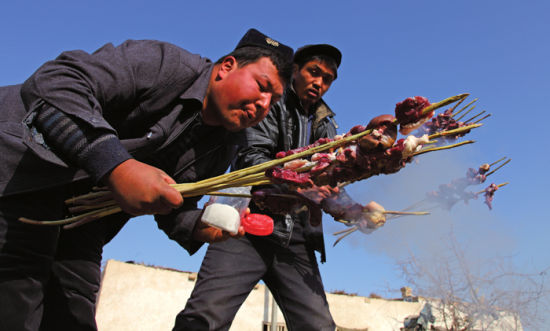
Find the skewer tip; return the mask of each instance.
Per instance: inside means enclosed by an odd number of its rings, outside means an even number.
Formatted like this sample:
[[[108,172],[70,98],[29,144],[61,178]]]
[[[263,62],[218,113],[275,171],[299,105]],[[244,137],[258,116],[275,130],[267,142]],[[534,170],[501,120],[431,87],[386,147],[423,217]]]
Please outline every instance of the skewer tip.
[[[21,217],[17,220],[23,223],[35,225],[42,225],[46,223],[42,221],[40,221],[34,220],[23,217]]]

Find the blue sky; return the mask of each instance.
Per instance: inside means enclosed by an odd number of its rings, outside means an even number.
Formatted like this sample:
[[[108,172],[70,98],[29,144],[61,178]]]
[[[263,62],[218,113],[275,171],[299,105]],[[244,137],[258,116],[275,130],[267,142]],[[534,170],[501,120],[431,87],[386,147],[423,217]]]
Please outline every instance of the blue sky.
[[[478,98],[476,111],[485,110],[493,115],[467,137],[477,143],[456,149],[421,156],[398,174],[373,178],[353,185],[349,191],[362,204],[374,199],[390,211],[404,208],[441,184],[464,175],[467,169],[508,156],[513,161],[490,177],[487,183],[511,182],[496,193],[493,210],[489,211],[481,200],[423,217],[407,217],[390,221],[382,228],[369,235],[355,233],[334,248],[332,232],[343,228],[328,217],[324,219],[328,262],[320,267],[327,291],[341,290],[362,295],[377,293],[386,296],[399,296],[394,290],[406,284],[397,270],[396,262],[412,252],[427,258],[444,248],[451,230],[467,254],[488,259],[497,256],[509,256],[517,269],[526,272],[541,270],[550,265],[548,238],[550,227],[545,190],[549,185],[545,135],[550,85],[549,2],[541,1],[279,1],[274,2],[246,1],[225,2],[207,1],[45,1],[3,1],[0,7],[0,42],[3,46],[0,67],[0,85],[21,83],[42,63],[57,56],[62,50],[81,49],[91,52],[108,42],[117,44],[127,39],[156,39],[170,42],[215,60],[231,50],[248,28],[254,27],[274,38],[295,48],[309,43],[330,43],[341,49],[343,56],[338,78],[324,98],[337,114],[341,134],[357,124],[366,124],[373,116],[393,112],[395,103],[409,96],[422,95],[434,102],[459,93],[471,93],[470,99]],[[139,217],[130,222],[105,249],[104,259],[129,260],[192,271],[198,271],[205,248],[191,257],[157,229],[151,217]]]

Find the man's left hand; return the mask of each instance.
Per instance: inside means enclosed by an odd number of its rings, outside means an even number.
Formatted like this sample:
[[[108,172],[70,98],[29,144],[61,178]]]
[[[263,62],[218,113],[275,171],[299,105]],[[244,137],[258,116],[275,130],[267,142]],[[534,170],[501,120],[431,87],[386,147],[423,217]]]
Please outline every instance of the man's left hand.
[[[238,238],[244,236],[245,232],[243,225],[239,226],[238,232],[235,234],[230,233],[230,232],[213,227],[201,221],[200,220],[193,231],[193,239],[198,241],[210,243],[223,241],[232,238]],[[250,209],[247,208],[244,214],[241,219],[247,217],[250,213]]]
[[[193,232],[193,239],[198,241],[210,243],[218,242],[226,240],[230,238],[237,238],[241,237],[245,234],[244,227],[240,226],[237,234],[233,234],[229,232],[210,226],[200,220]]]

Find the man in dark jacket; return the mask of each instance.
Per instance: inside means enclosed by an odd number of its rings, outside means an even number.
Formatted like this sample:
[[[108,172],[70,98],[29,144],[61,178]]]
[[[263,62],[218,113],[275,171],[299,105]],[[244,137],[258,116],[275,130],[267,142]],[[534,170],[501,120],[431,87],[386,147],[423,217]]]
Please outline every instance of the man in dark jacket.
[[[321,262],[325,261],[325,255],[322,226],[311,226],[307,211],[284,215],[270,215],[275,221],[274,233],[268,237],[259,237],[247,234],[243,237],[210,244],[198,274],[197,282],[184,310],[177,316],[174,330],[227,330],[239,308],[258,281],[262,279],[269,288],[284,315],[289,330],[334,330],[335,326],[329,310],[314,252],[315,249],[321,253]],[[295,52],[293,80],[282,100],[273,106],[266,118],[256,126],[245,130],[248,146],[240,150],[235,162],[237,168],[243,168],[274,159],[277,152],[305,146],[322,137],[333,137],[336,133],[336,126],[333,120],[334,114],[321,98],[337,77],[337,69],[341,60],[341,52],[333,46],[322,44],[304,46]]]
[[[99,285],[102,247],[116,234],[132,215],[154,214],[159,227],[192,254],[204,243],[227,239],[229,234],[205,225],[200,220],[201,213],[196,204],[199,198],[182,199],[181,195],[169,185],[176,182],[193,182],[224,173],[234,155],[233,142],[237,141],[239,131],[256,124],[265,117],[271,105],[280,98],[291,74],[292,49],[251,28],[233,51],[215,63],[170,44],[156,41],[127,41],[116,47],[109,43],[92,54],[81,51],[64,52],[55,60],[45,63],[23,85],[0,87],[0,151],[3,159],[0,168],[0,330],[95,330],[95,300]],[[61,229],[57,226],[37,226],[18,222],[19,217],[43,220],[62,219],[67,215],[64,199],[90,191],[93,185],[107,185],[124,212],[69,230]]]

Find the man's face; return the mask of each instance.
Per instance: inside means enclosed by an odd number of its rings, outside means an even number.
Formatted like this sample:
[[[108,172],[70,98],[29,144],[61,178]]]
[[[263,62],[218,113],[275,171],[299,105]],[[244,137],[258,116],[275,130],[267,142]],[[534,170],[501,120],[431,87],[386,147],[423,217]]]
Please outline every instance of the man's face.
[[[335,77],[335,72],[328,66],[325,63],[318,60],[312,60],[304,64],[300,69],[296,64],[294,70],[294,77],[293,86],[296,93],[302,104],[306,110],[312,105],[319,101],[321,98],[327,91],[330,87]]]
[[[280,99],[283,92],[284,86],[278,74],[278,70],[269,58],[264,57],[255,62],[239,67],[234,57],[227,57],[220,65],[216,74],[216,78],[211,87],[209,102],[214,107],[210,107],[216,123],[231,131],[238,131],[259,123],[267,114],[271,106]]]

